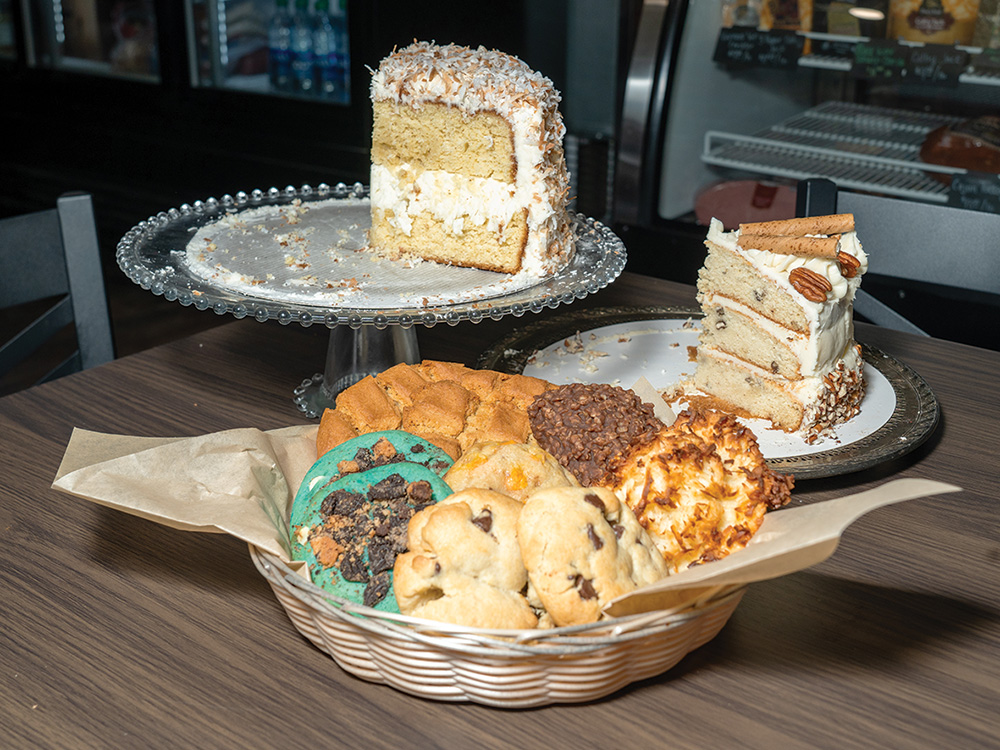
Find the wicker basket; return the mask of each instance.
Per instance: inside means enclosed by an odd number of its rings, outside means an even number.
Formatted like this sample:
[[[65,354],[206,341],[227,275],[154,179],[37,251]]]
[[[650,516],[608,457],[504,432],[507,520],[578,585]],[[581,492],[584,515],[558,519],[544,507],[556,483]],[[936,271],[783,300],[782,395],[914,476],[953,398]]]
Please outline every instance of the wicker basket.
[[[389,685],[406,693],[439,701],[466,701],[504,708],[534,707],[557,703],[574,703],[600,699],[633,682],[661,674],[679,662],[688,653],[711,640],[727,622],[744,594],[745,587],[728,587],[682,611],[645,613],[586,625],[545,630],[488,631],[381,612],[331,596],[292,571],[283,561],[251,545],[251,556],[299,632],[349,673],[368,681]]]

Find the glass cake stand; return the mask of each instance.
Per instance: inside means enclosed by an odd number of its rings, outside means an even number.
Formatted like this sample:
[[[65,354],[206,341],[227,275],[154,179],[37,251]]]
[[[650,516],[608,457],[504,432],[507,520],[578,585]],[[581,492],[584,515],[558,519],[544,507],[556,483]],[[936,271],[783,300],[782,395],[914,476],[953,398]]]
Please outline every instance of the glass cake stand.
[[[556,274],[539,280],[419,261],[390,261],[365,251],[369,206],[365,185],[273,188],[208,199],[161,212],[134,226],[119,242],[116,255],[119,267],[135,284],[170,301],[221,314],[309,326],[320,324],[331,329],[324,371],[302,381],[294,391],[294,403],[309,417],[319,416],[345,387],[400,362],[417,363],[420,358],[414,326],[454,325],[534,312],[572,302],[604,288],[619,276],[627,262],[624,244],[606,225],[578,214],[571,215],[576,250],[570,262]]]

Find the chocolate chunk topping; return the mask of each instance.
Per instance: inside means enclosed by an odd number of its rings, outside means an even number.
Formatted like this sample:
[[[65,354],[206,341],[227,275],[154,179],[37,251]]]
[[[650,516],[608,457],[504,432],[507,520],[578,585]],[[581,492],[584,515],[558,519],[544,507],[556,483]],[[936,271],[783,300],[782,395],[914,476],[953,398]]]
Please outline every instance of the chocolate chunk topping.
[[[354,471],[363,471],[372,468],[374,465],[374,460],[372,452],[369,448],[359,448],[354,457],[354,462],[357,467]]]
[[[374,507],[371,520],[373,533],[378,537],[384,537],[390,535],[394,520],[393,509],[383,504],[380,504]]]
[[[483,532],[488,533],[491,531],[493,519],[491,511],[488,508],[479,515],[471,519],[472,524],[480,528]]]
[[[574,579],[574,586],[578,591],[580,598],[586,600],[590,600],[598,598],[597,592],[594,588],[591,580],[583,577],[582,575],[578,574]]]
[[[353,582],[367,582],[369,579],[369,574],[363,558],[363,548],[356,546],[352,546],[346,550],[340,562],[340,573],[345,580]]]
[[[391,442],[381,437],[372,447],[362,447],[357,450],[352,461],[344,461],[338,464],[338,471],[342,474],[364,471],[372,468],[398,462],[405,460],[405,456],[398,454]]]
[[[396,557],[396,552],[391,539],[379,537],[375,537],[369,541],[368,547],[369,567],[372,573],[375,574],[393,569]]]
[[[383,501],[407,496],[407,490],[408,482],[399,474],[392,474],[382,480],[371,486],[369,493],[369,498],[374,501]]]
[[[367,606],[374,606],[384,599],[390,588],[390,580],[388,572],[382,572],[374,575],[366,587],[363,596],[363,603]]]
[[[606,507],[604,503],[599,496],[593,493],[589,493],[583,497],[584,501],[596,507],[603,513],[606,511]]]
[[[354,493],[343,489],[333,490],[321,503],[320,508],[321,514],[326,516],[331,515],[349,515],[363,505],[365,501],[364,496],[358,493]]]
[[[596,550],[603,549],[604,543],[600,536],[597,534],[592,524],[587,524],[587,531],[588,537]]]
[[[433,489],[429,481],[425,480],[419,480],[409,484],[406,490],[406,495],[418,508],[433,502]]]
[[[416,453],[423,453],[426,449],[424,445],[420,444],[416,444],[411,447],[411,452]]]
[[[616,524],[612,526],[612,528],[615,534],[616,538],[621,539],[625,531],[624,526],[620,524]]]

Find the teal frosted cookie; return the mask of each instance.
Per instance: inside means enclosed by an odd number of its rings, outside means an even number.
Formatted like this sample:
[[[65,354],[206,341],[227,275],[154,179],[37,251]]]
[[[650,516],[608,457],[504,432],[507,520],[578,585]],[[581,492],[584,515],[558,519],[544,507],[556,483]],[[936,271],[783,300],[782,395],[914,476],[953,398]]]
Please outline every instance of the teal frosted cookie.
[[[452,491],[436,472],[422,464],[399,462],[347,474],[305,496],[297,496],[291,512],[292,559],[309,562],[312,581],[330,593],[348,600],[388,612],[399,612],[396,601],[391,592],[393,568],[396,556],[406,550],[407,524],[417,511],[450,495]]]
[[[349,440],[331,449],[318,459],[309,470],[300,485],[295,502],[310,494],[329,482],[349,473],[365,471],[377,466],[406,461],[426,466],[442,477],[452,466],[453,461],[449,455],[433,444],[408,432],[397,430],[368,433]]]

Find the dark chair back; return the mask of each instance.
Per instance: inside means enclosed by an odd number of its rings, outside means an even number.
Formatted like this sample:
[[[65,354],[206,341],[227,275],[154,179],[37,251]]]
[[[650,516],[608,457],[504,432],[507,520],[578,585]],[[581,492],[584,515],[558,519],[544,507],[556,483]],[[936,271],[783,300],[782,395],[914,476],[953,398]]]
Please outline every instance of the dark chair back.
[[[45,345],[70,324],[75,330],[76,345],[65,358],[52,366],[36,382],[43,382],[114,359],[113,341],[91,198],[84,193],[72,193],[59,197],[56,208],[0,220],[0,310],[47,301],[42,310],[0,346],[0,376],[4,376],[36,355],[41,356]]]
[[[854,213],[858,235],[869,257],[869,273],[882,276],[969,291],[992,297],[1000,304],[1000,215],[952,207],[840,190],[828,179],[809,179],[799,183],[797,193],[797,215],[804,216],[843,213]],[[883,302],[861,289],[855,298],[855,310],[878,325],[923,334],[922,330]]]

